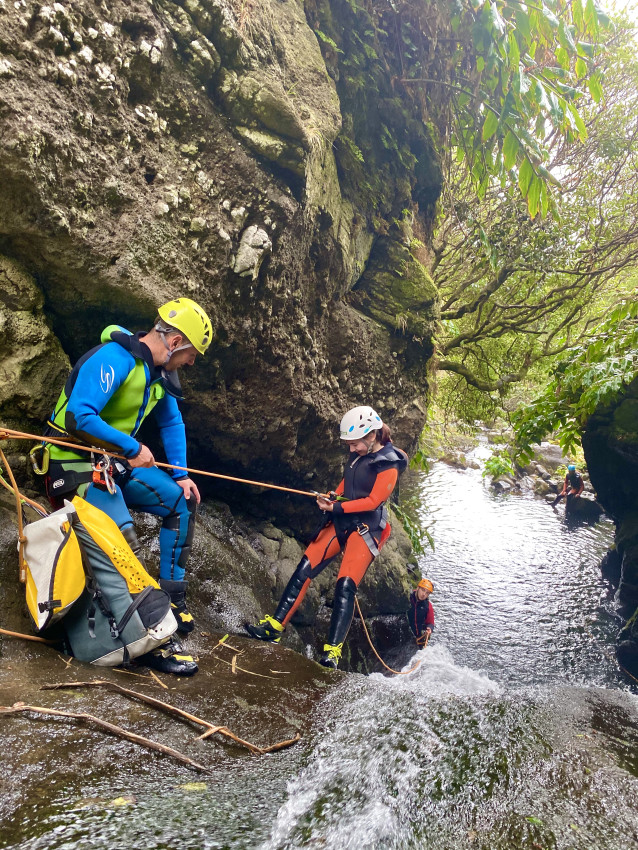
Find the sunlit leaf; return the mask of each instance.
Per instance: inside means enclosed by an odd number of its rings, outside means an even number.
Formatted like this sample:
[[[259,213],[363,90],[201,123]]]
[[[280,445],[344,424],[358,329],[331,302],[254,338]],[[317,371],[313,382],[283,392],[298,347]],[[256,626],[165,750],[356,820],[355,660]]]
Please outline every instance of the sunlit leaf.
[[[499,120],[497,115],[493,112],[489,111],[484,122],[482,132],[482,137],[483,141],[489,140],[497,131]]]
[[[526,157],[519,170],[518,182],[520,191],[523,197],[526,197],[532,179],[534,175],[534,172],[531,164]]]
[[[520,145],[518,139],[514,133],[510,130],[505,137],[503,144],[503,160],[505,170],[510,170],[515,163]]]
[[[530,217],[533,218],[538,214],[540,206],[540,202],[541,188],[544,182],[539,178],[534,176],[530,183],[527,195],[528,209]]]

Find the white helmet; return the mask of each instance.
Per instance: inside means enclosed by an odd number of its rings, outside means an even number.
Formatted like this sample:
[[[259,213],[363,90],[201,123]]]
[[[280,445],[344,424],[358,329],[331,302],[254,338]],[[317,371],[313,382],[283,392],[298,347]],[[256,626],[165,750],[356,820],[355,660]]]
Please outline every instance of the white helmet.
[[[372,431],[382,428],[383,422],[374,409],[369,406],[358,406],[347,412],[343,417],[340,424],[340,439],[345,440],[356,440],[363,437]]]

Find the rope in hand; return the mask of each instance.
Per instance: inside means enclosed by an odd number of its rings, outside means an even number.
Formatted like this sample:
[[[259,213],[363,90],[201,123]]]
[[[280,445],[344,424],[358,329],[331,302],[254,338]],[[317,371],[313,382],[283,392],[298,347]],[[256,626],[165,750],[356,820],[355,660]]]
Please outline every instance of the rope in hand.
[[[315,491],[307,491],[226,475],[193,468],[155,461],[154,466],[181,471],[240,483],[308,496],[316,499],[318,495],[324,495]],[[122,455],[116,454],[98,447],[85,446],[54,438],[35,435],[5,428],[0,428],[0,440],[9,438],[34,440],[41,443],[48,443],[76,451],[89,452],[98,452],[119,460],[127,461],[128,459]],[[329,499],[329,494],[324,496]]]
[[[355,595],[355,602],[360,619],[363,626],[366,637],[375,655],[385,669],[396,675],[406,675],[417,669],[422,662],[420,660],[412,667],[406,671],[397,671],[387,665],[380,656],[373,644],[371,639],[364,619],[361,610],[357,597]]]

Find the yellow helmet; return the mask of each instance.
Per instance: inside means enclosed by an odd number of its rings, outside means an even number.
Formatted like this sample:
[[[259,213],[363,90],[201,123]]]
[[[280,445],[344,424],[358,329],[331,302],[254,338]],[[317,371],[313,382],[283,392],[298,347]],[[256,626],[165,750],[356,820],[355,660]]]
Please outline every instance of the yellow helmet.
[[[419,587],[428,590],[430,593],[434,592],[434,587],[432,583],[429,579],[421,579],[418,583],[417,587]]]
[[[168,302],[158,308],[158,313],[163,322],[181,332],[201,355],[205,353],[212,340],[212,327],[209,317],[199,305],[189,298],[181,297]]]

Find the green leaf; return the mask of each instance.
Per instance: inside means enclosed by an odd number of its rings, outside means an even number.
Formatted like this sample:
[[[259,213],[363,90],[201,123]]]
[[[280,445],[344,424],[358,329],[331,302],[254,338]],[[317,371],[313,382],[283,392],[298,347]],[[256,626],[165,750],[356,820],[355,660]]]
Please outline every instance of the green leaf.
[[[584,142],[588,137],[587,129],[580,114],[574,105],[568,102],[567,106],[568,112],[572,119],[573,126],[574,126],[578,133],[580,141]]]
[[[540,202],[540,207],[541,215],[544,219],[547,215],[549,200],[549,194],[546,181],[541,181]]]
[[[556,58],[562,68],[566,70],[569,69],[570,63],[570,57],[568,51],[564,47],[560,47],[556,52]]]
[[[508,38],[509,44],[509,60],[512,68],[517,68],[520,62],[520,50],[516,36],[514,32],[510,31]]]
[[[481,72],[484,70],[485,66],[485,61],[484,57],[479,55],[476,60],[476,66],[478,71]]]
[[[503,145],[503,157],[505,170],[509,171],[515,163],[520,145],[518,139],[514,133],[510,130],[506,136]]]
[[[497,131],[499,120],[497,115],[490,110],[488,113],[483,125],[482,134],[482,140],[485,141],[489,140]]]
[[[519,170],[518,183],[520,191],[523,197],[526,197],[529,189],[530,183],[534,175],[533,169],[529,159],[525,158]]]
[[[585,31],[595,37],[598,35],[598,14],[593,0],[587,0],[584,12]]]
[[[543,182],[540,178],[534,177],[530,183],[527,195],[528,209],[531,218],[533,219],[539,213],[541,189]]]
[[[584,13],[582,4],[581,0],[572,0],[572,17],[575,25],[578,31],[583,31],[585,26],[584,21]]]
[[[506,30],[506,25],[504,20],[500,14],[496,2],[490,2],[488,19],[490,24],[494,31],[500,35],[504,34]]]
[[[603,93],[601,84],[600,83],[600,78],[598,74],[593,74],[589,79],[587,83],[590,94],[595,103],[599,103],[602,98]]]
[[[554,30],[559,29],[559,20],[547,6],[543,4],[542,9],[542,14],[544,19],[550,26]]]
[[[579,79],[587,75],[588,70],[586,62],[580,57],[578,57],[575,64],[575,70],[576,74]]]
[[[520,9],[516,9],[515,16],[516,28],[523,36],[526,42],[532,42],[532,34],[529,17],[527,13]]]
[[[576,53],[576,45],[569,29],[565,24],[564,20],[561,20],[559,25],[558,34],[558,38],[560,45],[572,54]]]

